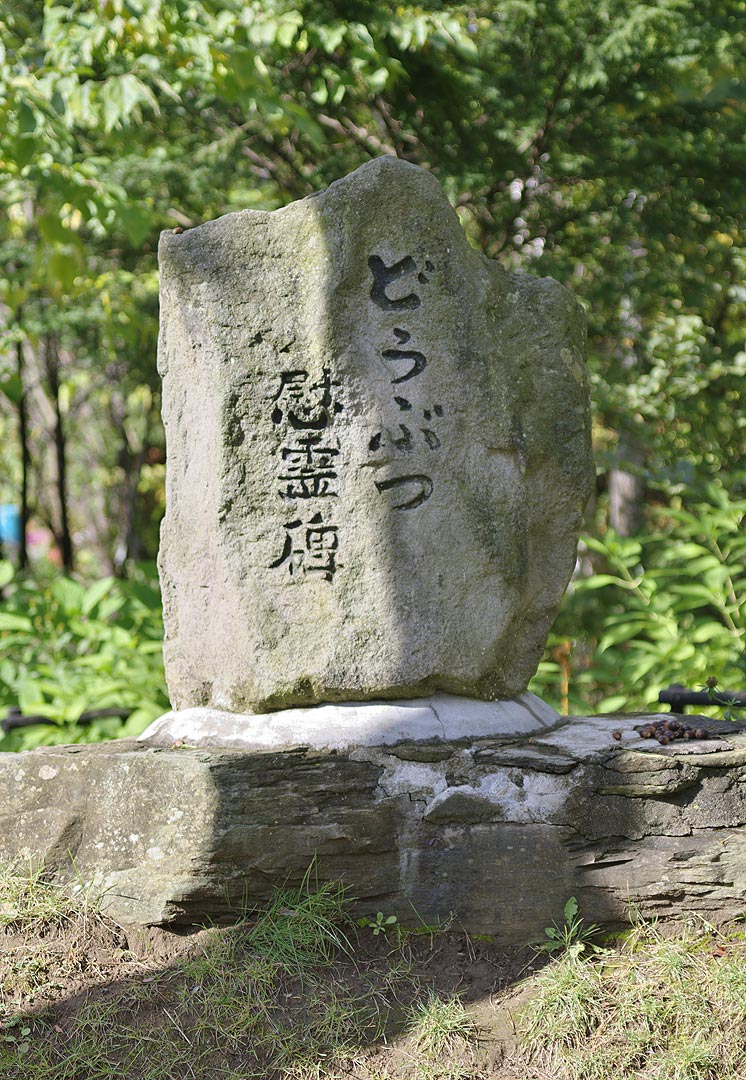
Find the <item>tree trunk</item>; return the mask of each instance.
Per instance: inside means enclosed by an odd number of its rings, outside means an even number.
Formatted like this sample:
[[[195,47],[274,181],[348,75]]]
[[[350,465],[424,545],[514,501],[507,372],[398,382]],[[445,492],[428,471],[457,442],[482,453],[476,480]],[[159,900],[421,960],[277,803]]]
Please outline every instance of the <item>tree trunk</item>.
[[[48,380],[54,408],[54,437],[57,472],[57,489],[60,519],[60,526],[58,541],[63,564],[67,573],[72,573],[74,568],[73,553],[68,514],[66,437],[60,400],[59,355],[56,343],[49,337],[46,344],[45,357]]]
[[[28,495],[30,463],[30,456],[28,442],[28,414],[24,375],[24,366],[23,343],[18,340],[16,347],[17,374],[20,385],[20,394],[18,402],[19,438],[21,457],[21,490],[19,554],[19,566],[23,571],[28,565],[27,536],[27,528],[29,516]]]
[[[123,502],[123,525],[115,554],[115,572],[117,577],[125,577],[128,560],[143,558],[143,546],[136,528],[136,523],[138,496],[138,486],[142,467],[146,459],[146,452],[144,448],[133,454],[127,446],[124,456],[126,463],[126,478]]]
[[[623,426],[620,430],[617,454],[618,465],[609,470],[608,477],[609,509],[609,524],[619,535],[627,537],[635,534],[640,531],[644,523],[644,511],[646,488],[644,475],[645,451],[635,431]]]

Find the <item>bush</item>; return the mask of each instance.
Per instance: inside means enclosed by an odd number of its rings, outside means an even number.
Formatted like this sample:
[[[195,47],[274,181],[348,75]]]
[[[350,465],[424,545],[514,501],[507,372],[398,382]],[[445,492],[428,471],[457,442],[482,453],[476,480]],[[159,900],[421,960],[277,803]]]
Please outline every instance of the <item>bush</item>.
[[[46,717],[55,723],[11,730],[0,739],[0,750],[28,749],[38,745],[98,741],[114,737],[138,734],[169,706],[163,674],[161,604],[153,567],[141,567],[140,580],[124,581],[106,578],[87,587],[70,577],[43,578],[17,574],[10,563],[0,561],[0,587],[4,596],[0,604],[0,715],[17,706],[23,714]],[[76,723],[83,712],[111,708],[132,709],[124,725],[119,719],[100,719],[84,726]]]
[[[585,535],[582,542],[593,572],[574,581],[555,624],[546,655],[531,688],[557,706],[566,704],[570,713],[656,709],[658,692],[676,682],[700,690],[711,676],[721,685],[746,690],[746,536],[744,530],[746,499],[734,499],[720,486],[709,484],[702,498],[685,507],[654,510],[653,528],[634,538],[622,538],[609,529],[601,539]]]

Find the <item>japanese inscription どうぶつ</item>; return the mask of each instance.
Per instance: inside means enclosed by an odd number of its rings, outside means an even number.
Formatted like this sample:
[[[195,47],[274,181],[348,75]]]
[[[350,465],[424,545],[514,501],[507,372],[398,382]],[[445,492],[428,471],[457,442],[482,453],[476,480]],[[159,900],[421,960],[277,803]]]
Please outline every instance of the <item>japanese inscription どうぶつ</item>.
[[[426,371],[428,360],[422,351],[410,345],[412,333],[403,326],[393,326],[394,343],[380,350],[380,356],[390,376],[390,382],[399,392],[391,395],[400,412],[407,414],[406,423],[400,422],[395,429],[381,429],[370,438],[368,449],[371,453],[384,453],[387,461],[392,455],[403,460],[404,470],[373,483],[380,494],[392,492],[391,508],[397,510],[415,510],[433,495],[434,484],[430,475],[423,471],[410,471],[404,457],[424,447],[431,452],[441,448],[441,440],[435,429],[438,420],[445,412],[439,403],[425,409],[415,408],[408,394],[410,388],[403,385],[419,378]],[[384,312],[413,312],[422,306],[421,287],[428,285],[435,266],[427,258],[421,266],[413,256],[407,255],[389,265],[378,255],[372,254],[367,261],[373,278],[370,294],[371,301]],[[381,459],[373,459],[371,465],[384,464]],[[391,295],[390,288],[403,295]]]

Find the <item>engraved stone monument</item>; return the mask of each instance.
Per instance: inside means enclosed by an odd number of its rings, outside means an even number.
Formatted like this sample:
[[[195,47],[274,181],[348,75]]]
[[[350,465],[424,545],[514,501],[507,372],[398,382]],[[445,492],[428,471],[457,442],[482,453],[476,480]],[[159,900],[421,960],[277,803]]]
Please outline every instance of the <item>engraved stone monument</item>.
[[[273,212],[236,212],[183,233],[162,235],[160,364],[168,458],[167,507],[159,559],[164,600],[166,674],[176,717],[204,707],[257,718],[249,725],[257,736],[274,721],[291,727],[326,702],[315,723],[328,734],[337,716],[353,732],[373,716],[377,731],[398,729],[384,702],[421,701],[437,731],[453,695],[488,702],[516,699],[526,691],[574,564],[577,536],[592,479],[583,312],[555,281],[510,273],[470,248],[457,217],[432,173],[396,159],[382,156],[316,195]],[[541,710],[539,699],[522,698],[523,706]],[[485,706],[481,731],[495,714]]]
[[[509,274],[471,249],[434,176],[412,165],[382,157],[321,193],[272,213],[241,212],[161,240],[161,365],[168,454],[168,491],[160,560],[165,606],[167,675],[174,708],[136,740],[0,754],[0,857],[33,861],[68,881],[92,882],[111,914],[121,922],[194,924],[231,916],[281,887],[307,882],[311,861],[319,881],[345,881],[362,917],[379,911],[434,924],[451,913],[467,931],[523,944],[559,915],[568,896],[579,895],[589,920],[623,926],[631,903],[645,915],[696,910],[710,921],[739,915],[746,886],[746,731],[702,717],[708,736],[683,750],[642,738],[644,716],[563,717],[526,690],[573,565],[578,526],[592,482],[582,314],[556,282]]]

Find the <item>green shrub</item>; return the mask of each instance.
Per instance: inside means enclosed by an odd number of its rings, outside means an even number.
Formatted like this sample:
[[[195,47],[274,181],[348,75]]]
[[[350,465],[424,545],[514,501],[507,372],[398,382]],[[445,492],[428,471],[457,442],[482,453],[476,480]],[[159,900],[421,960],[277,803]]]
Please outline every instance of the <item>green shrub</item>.
[[[0,562],[0,586],[4,595],[0,603],[0,714],[4,715],[10,707],[19,707],[24,715],[38,715],[53,720],[55,724],[13,729],[0,739],[0,750],[19,750],[45,744],[99,741],[113,737],[138,734],[157,716],[169,707],[165,688],[162,657],[162,623],[160,597],[153,571],[141,573],[141,580],[121,581],[109,577],[86,587],[75,579],[60,576],[48,581],[16,573],[8,561]],[[84,726],[75,723],[83,712],[111,708],[133,710],[124,725],[119,719],[96,720]]]
[[[709,677],[717,678],[719,686],[746,690],[746,533],[746,499],[733,499],[721,486],[709,484],[704,497],[684,507],[653,510],[653,527],[636,538],[622,538],[609,529],[602,538],[587,536],[582,539],[596,572],[573,583],[555,624],[546,655],[531,688],[559,707],[563,672],[569,677],[569,712],[642,711],[656,706],[658,691],[678,682],[690,689],[703,689]]]

